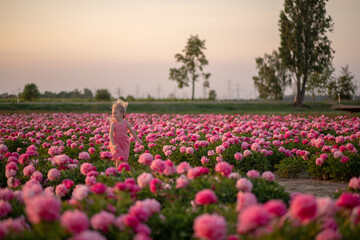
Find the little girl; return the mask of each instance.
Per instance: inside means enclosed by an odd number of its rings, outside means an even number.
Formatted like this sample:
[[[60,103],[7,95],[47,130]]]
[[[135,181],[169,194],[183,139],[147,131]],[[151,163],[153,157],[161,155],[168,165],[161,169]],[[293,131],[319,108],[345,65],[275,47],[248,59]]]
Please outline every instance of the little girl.
[[[113,156],[112,160],[114,160],[116,165],[116,170],[118,167],[118,165],[121,160],[126,161],[128,160],[130,147],[129,137],[127,134],[127,130],[131,131],[130,132],[141,145],[142,142],[132,128],[132,125],[123,118],[125,118],[126,110],[128,103],[118,99],[118,101],[113,103],[112,108],[112,116],[110,128],[110,150]]]

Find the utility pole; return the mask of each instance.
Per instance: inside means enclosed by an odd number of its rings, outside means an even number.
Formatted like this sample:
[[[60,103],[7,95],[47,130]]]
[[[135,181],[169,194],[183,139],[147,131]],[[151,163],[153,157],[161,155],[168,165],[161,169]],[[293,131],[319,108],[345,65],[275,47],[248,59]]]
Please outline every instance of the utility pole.
[[[240,86],[239,81],[236,85],[237,98],[239,101],[240,97]]]
[[[119,88],[118,86],[117,91],[118,98],[120,98],[121,92],[120,86]]]
[[[158,99],[160,99],[161,86],[162,85],[158,84],[157,89],[158,95]]]
[[[231,80],[228,80],[228,98],[230,101],[231,97]]]
[[[136,88],[136,98],[139,98],[139,86],[137,83]]]

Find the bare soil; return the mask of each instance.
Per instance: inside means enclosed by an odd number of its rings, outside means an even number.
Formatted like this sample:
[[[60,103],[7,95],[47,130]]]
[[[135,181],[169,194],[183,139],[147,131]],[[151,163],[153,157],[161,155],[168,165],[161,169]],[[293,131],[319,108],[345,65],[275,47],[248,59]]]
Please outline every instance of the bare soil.
[[[285,187],[285,190],[289,193],[297,192],[304,193],[309,193],[319,197],[323,197],[327,196],[329,197],[333,197],[335,193],[339,190],[345,190],[349,184],[345,183],[341,183],[337,182],[327,181],[316,180],[308,178],[276,178],[276,182],[278,182],[281,186]]]

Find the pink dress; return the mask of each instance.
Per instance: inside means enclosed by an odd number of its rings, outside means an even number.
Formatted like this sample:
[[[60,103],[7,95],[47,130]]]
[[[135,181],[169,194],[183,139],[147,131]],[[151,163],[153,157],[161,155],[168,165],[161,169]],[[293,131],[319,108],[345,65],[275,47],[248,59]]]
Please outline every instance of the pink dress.
[[[114,121],[114,130],[113,135],[114,141],[117,146],[117,148],[116,148],[112,145],[110,140],[110,150],[113,156],[112,160],[120,160],[120,157],[123,157],[124,161],[127,161],[129,156],[130,144],[129,137],[127,134],[127,122],[125,119],[122,124],[116,121]]]

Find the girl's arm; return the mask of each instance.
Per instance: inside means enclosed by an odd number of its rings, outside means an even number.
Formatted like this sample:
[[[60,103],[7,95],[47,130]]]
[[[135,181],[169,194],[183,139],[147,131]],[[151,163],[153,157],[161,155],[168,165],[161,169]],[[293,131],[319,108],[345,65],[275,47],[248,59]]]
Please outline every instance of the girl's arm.
[[[110,141],[112,145],[116,147],[116,145],[113,137],[114,129],[114,123],[111,123],[110,128]]]
[[[128,128],[133,137],[135,137],[136,140],[141,144],[143,144],[139,137],[138,137],[136,132],[132,129],[132,125],[127,121],[126,120],[127,126]]]

